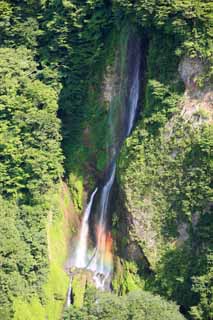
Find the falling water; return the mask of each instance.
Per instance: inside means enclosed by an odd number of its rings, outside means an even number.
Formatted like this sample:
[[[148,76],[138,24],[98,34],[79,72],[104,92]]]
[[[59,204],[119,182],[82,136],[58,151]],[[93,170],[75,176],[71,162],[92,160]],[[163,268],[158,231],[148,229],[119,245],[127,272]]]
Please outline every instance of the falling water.
[[[135,118],[137,111],[138,104],[139,98],[139,93],[140,85],[139,81],[140,65],[140,61],[141,60],[137,59],[133,67],[133,80],[132,85],[130,90],[129,101],[130,106],[128,123],[128,127],[127,136],[129,136],[131,132],[134,125]]]
[[[100,197],[98,221],[95,227],[96,237],[96,244],[95,253],[89,257],[88,248],[89,219],[90,217],[94,198],[97,192],[97,187],[94,192],[93,192],[83,217],[79,241],[77,247],[74,265],[78,268],[86,268],[92,270],[94,274],[94,280],[98,288],[105,289],[110,288],[110,281],[113,269],[112,244],[112,237],[110,232],[107,228],[108,218],[108,210],[111,190],[115,179],[116,165],[116,159],[122,144],[126,138],[130,135],[134,124],[138,106],[140,83],[140,64],[141,58],[140,41],[137,36],[130,38],[127,51],[127,72],[126,76],[128,80],[128,85],[123,89],[127,91],[122,93],[126,98],[124,104],[122,107],[120,118],[120,129],[119,136],[112,137],[114,141],[119,141],[119,145],[114,144],[112,150],[110,164],[106,173],[106,178],[102,187],[100,187]],[[115,136],[116,130],[112,130]]]
[[[92,194],[90,198],[90,200],[85,211],[82,222],[80,234],[80,237],[76,252],[75,263],[74,263],[77,268],[84,268],[87,266],[88,262],[87,250],[88,248],[88,241],[89,223],[89,219],[91,212],[92,207],[94,198],[96,193],[98,189],[96,188]]]
[[[100,205],[100,217],[98,223],[96,227],[97,247],[96,253],[94,259],[89,267],[93,271],[96,273],[94,278],[97,288],[104,289],[105,287],[105,283],[110,274],[112,270],[112,257],[111,250],[112,245],[111,236],[110,232],[107,233],[107,227],[106,229],[107,219],[107,212],[109,201],[109,197],[110,193],[115,177],[116,166],[115,159],[112,163],[112,166],[109,172],[109,177],[101,192]]]
[[[69,286],[67,294],[66,305],[66,307],[69,307],[71,304],[71,299],[72,285],[72,278],[71,276]]]

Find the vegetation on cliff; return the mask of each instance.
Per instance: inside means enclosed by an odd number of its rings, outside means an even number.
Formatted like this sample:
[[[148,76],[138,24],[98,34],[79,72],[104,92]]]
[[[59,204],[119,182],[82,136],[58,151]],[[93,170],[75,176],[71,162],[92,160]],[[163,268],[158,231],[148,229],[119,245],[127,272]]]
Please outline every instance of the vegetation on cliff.
[[[212,275],[211,267],[212,247],[212,176],[213,172],[212,161],[213,134],[211,121],[212,113],[208,111],[209,106],[207,101],[202,106],[202,95],[199,91],[196,75],[189,80],[194,82],[188,93],[189,98],[183,97],[183,86],[178,70],[179,58],[170,59],[175,56],[176,44],[173,37],[160,33],[152,36],[149,46],[147,61],[147,79],[141,117],[133,134],[127,141],[119,159],[119,183],[125,202],[124,206],[134,222],[129,227],[127,238],[138,244],[149,263],[149,267],[154,273],[154,277],[148,277],[145,287],[161,294],[181,305],[184,311],[188,310],[193,319],[210,319],[212,315],[212,283],[210,279]],[[193,100],[196,95],[201,97]]]
[[[134,291],[125,296],[120,296],[110,293],[104,293],[96,292],[93,288],[88,288],[85,297],[85,303],[83,307],[79,309],[72,306],[66,310],[63,320],[83,320],[90,319],[97,320],[101,319],[106,320],[112,320],[116,319],[125,320],[171,320],[169,319],[178,320],[183,320],[185,319],[178,310],[177,306],[173,303],[169,303],[159,296],[155,296],[148,292],[140,291]]]
[[[183,93],[183,85],[176,76],[180,57],[186,55],[200,58],[204,64],[205,80],[200,79],[200,84],[206,84],[212,74],[209,66],[211,59],[211,1],[167,1],[93,0],[83,1],[71,0],[40,0],[20,1],[0,0],[0,7],[0,158],[0,234],[0,318],[5,319],[33,319],[31,314],[36,313],[38,319],[53,319],[53,313],[44,310],[51,297],[60,302],[65,289],[53,288],[53,280],[63,262],[51,261],[48,250],[47,224],[50,210],[57,225],[59,203],[53,200],[60,179],[64,174],[69,184],[75,206],[80,212],[82,208],[84,187],[90,188],[105,165],[105,146],[107,109],[100,101],[99,95],[105,61],[111,63],[114,40],[118,38],[123,25],[127,23],[135,24],[149,45],[146,92],[143,105],[143,115],[133,136],[128,140],[121,156],[119,177],[122,189],[128,194],[134,191],[137,201],[131,202],[130,207],[144,211],[144,197],[149,194],[153,202],[145,209],[156,214],[154,224],[159,237],[160,259],[153,259],[153,268],[156,272],[156,281],[146,281],[149,288],[191,309],[191,316],[195,319],[208,319],[212,317],[212,256],[208,249],[212,244],[212,219],[209,204],[212,200],[210,177],[212,166],[210,155],[212,139],[212,130],[207,123],[195,129],[190,122],[186,123],[178,114],[178,105]],[[184,246],[176,247],[172,241],[177,238],[177,229],[179,220],[188,225],[188,238]],[[174,126],[174,134],[166,141],[165,134],[170,123]],[[51,239],[60,242],[63,235],[56,229]],[[160,298],[155,298],[149,310],[158,310]],[[195,227],[192,219],[198,211],[201,217]],[[115,298],[119,306],[124,306],[126,298]],[[58,282],[68,280],[64,275],[56,277]],[[56,302],[56,314],[60,314],[62,301],[59,306]],[[139,243],[143,251],[149,254],[144,243]],[[103,302],[103,311],[107,300],[113,298],[108,295]],[[97,319],[99,311],[93,309],[93,314]],[[128,299],[140,299],[136,294]],[[173,122],[169,122],[175,114]],[[165,247],[167,240],[170,245]],[[87,176],[92,173],[92,179]]]

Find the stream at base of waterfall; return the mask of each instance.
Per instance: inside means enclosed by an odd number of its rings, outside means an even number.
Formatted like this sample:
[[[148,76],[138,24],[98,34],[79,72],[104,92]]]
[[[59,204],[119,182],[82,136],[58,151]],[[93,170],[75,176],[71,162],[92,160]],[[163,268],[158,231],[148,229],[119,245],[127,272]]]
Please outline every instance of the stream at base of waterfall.
[[[113,255],[112,251],[113,243],[112,237],[108,225],[108,220],[110,195],[115,178],[116,170],[116,160],[123,142],[130,135],[134,125],[136,116],[138,109],[138,104],[140,93],[140,78],[141,56],[141,44],[138,36],[134,36],[128,40],[127,53],[127,70],[126,74],[128,86],[122,93],[125,97],[122,110],[121,137],[113,137],[113,141],[119,141],[119,145],[114,145],[112,154],[108,165],[103,183],[92,192],[90,199],[84,212],[77,244],[71,259],[71,267],[78,269],[85,269],[90,270],[93,274],[93,280],[97,288],[103,290],[110,290],[111,282],[113,271]],[[89,231],[91,227],[90,220],[92,214],[95,200],[98,204],[98,216],[96,224],[92,227],[95,234],[95,242],[92,251],[90,247],[91,242],[89,238]],[[67,300],[67,304],[69,304],[71,300]],[[112,130],[112,132],[116,132],[116,130]],[[71,284],[69,289],[71,291]]]

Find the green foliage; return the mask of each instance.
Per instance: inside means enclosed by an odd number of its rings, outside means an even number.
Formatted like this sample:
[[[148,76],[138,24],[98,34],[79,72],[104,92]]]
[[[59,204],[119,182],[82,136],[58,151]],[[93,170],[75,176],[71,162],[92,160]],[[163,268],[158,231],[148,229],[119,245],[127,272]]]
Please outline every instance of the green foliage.
[[[21,194],[22,198],[25,195],[39,199],[40,195],[48,190],[53,180],[57,180],[62,173],[61,161],[62,159],[60,148],[59,120],[56,118],[57,104],[57,95],[54,90],[36,79],[36,64],[32,58],[32,54],[29,50],[22,48],[16,49],[6,49],[2,48],[0,51],[0,61],[1,59],[0,72],[1,83],[0,90],[1,126],[0,131],[1,147],[1,157],[0,178],[1,194],[8,196]]]
[[[151,29],[151,31],[162,30],[169,34],[173,34],[181,41],[177,51],[180,53],[186,53],[192,57],[199,56],[205,59],[211,59],[212,55],[212,41],[211,37],[212,33],[212,2],[203,0],[201,1],[196,1],[186,0],[182,1],[178,0],[171,1],[167,0],[166,1],[162,0],[159,1],[155,0],[143,1],[141,0],[136,2],[131,0],[115,0],[113,2],[114,10],[118,17],[128,16],[142,26]]]
[[[45,273],[45,277],[36,285],[40,285],[29,295],[25,288],[21,291],[17,297],[15,296],[12,304],[14,315],[14,319],[40,319],[57,320],[60,318],[64,304],[64,300],[69,282],[69,278],[63,269],[65,261],[67,258],[67,249],[66,238],[70,236],[70,228],[68,227],[60,204],[61,200],[57,194],[54,194],[52,190],[46,197],[46,199],[50,204],[47,229],[44,234],[45,240],[48,236],[48,257],[50,266],[38,266],[38,271]],[[46,261],[47,256],[47,252],[43,251],[43,257],[39,256],[40,257],[35,256],[35,263],[42,259]],[[34,246],[37,246],[39,250],[43,239],[39,238],[40,242],[33,241]],[[35,225],[38,234],[39,225]],[[26,248],[25,250],[25,261],[26,259]],[[38,278],[33,277],[38,282]],[[45,242],[45,250],[47,244]],[[25,235],[27,231],[25,228]]]
[[[72,172],[69,176],[69,183],[71,194],[73,201],[75,207],[77,211],[81,211],[82,210],[83,200],[83,180],[82,176],[79,177],[73,174]]]
[[[145,90],[145,100],[143,113],[144,123],[148,132],[156,134],[159,129],[164,126],[167,122],[177,110],[177,106],[183,91],[183,85],[178,76],[177,69],[178,69],[179,59],[175,54],[176,48],[180,42],[172,36],[162,32],[157,33],[152,35],[149,46],[147,62],[147,82]]]
[[[167,297],[177,300],[179,304],[188,305],[194,304],[195,298],[191,289],[190,277],[200,273],[202,264],[200,257],[205,257],[207,248],[212,247],[212,220],[208,205],[212,200],[212,190],[211,186],[212,168],[211,156],[212,142],[212,126],[205,126],[195,129],[191,124],[183,123],[181,119],[177,117],[175,125],[173,121],[173,136],[169,139],[164,137],[168,132],[162,131],[160,136],[154,138],[143,129],[138,129],[127,143],[126,150],[129,158],[122,156],[120,162],[120,180],[127,195],[129,205],[139,212],[153,212],[153,217],[150,223],[157,234],[158,257],[153,261],[152,252],[146,248],[147,242],[140,244],[156,272],[156,279],[159,286],[159,292],[164,293]],[[188,242],[184,248],[175,248],[173,241],[179,237],[179,226],[186,222]],[[200,218],[196,228],[193,223],[196,213]],[[142,200],[147,198],[151,199],[151,207],[147,208],[146,202]],[[131,196],[132,190],[134,190],[134,196]],[[182,242],[181,237],[177,244]],[[161,256],[161,260],[155,265]],[[193,251],[196,245],[196,252]],[[195,254],[197,258],[195,263]]]
[[[201,276],[193,277],[193,285],[192,289],[195,293],[199,295],[199,302],[197,306],[191,307],[191,311],[190,313],[193,318],[193,319],[200,320],[207,320],[212,318],[213,316],[213,254],[211,253],[212,254],[208,254],[205,263],[205,267],[204,272]]]
[[[178,76],[178,69],[179,59],[176,53],[182,41],[180,37],[174,37],[170,29],[165,29],[166,24],[162,23],[161,30],[151,35],[147,60],[147,80],[142,114],[137,128],[126,142],[119,159],[119,171],[118,175],[119,183],[125,195],[127,208],[136,220],[143,222],[143,233],[135,239],[143,251],[156,275],[154,281],[151,276],[144,286],[175,301],[187,310],[193,305],[192,312],[195,319],[209,318],[211,313],[211,304],[207,302],[211,297],[211,285],[203,294],[200,288],[200,297],[191,281],[196,278],[199,284],[199,277],[208,277],[208,273],[205,269],[205,261],[208,249],[212,247],[212,222],[210,205],[212,201],[212,176],[213,172],[211,151],[213,138],[212,133],[212,126],[204,123],[209,118],[204,114],[198,115],[204,125],[195,125],[195,118],[188,122],[179,115],[180,102],[183,94],[183,85]],[[155,233],[154,248],[150,248],[149,238]],[[186,227],[186,240],[182,239],[181,229]],[[116,288],[118,292],[122,287],[122,283],[116,282]],[[159,19],[163,19],[163,14]]]
[[[26,244],[21,238],[16,221],[18,214],[18,210],[17,206],[10,203],[0,198],[0,227],[1,231],[0,248],[0,259],[1,263],[0,280],[0,297],[1,301],[0,312],[1,318],[7,320],[11,319],[10,309],[9,308],[12,300],[14,296],[18,296],[24,289],[25,291],[26,282],[24,278],[24,273],[29,271],[30,263],[33,258],[30,254]],[[19,270],[23,270],[20,273]]]
[[[0,130],[0,148],[1,152],[0,179],[0,192],[3,197],[10,199],[11,205],[1,207],[1,218],[6,222],[2,225],[2,260],[6,259],[2,266],[1,281],[2,302],[3,310],[1,314],[4,319],[11,319],[12,305],[14,300],[18,295],[27,297],[31,294],[38,293],[47,276],[48,268],[46,224],[48,205],[45,200],[44,195],[60,177],[63,171],[61,163],[62,157],[60,146],[60,123],[56,116],[57,108],[57,93],[54,89],[37,79],[38,73],[37,65],[33,58],[32,51],[23,47],[17,49],[7,48],[0,48],[0,117],[1,121]],[[12,206],[10,207],[16,199],[16,214]],[[7,219],[3,218],[8,211]]]
[[[45,313],[44,309],[41,304],[38,297],[33,297],[30,303],[30,306],[27,301],[23,301],[22,299],[17,299],[14,304],[14,320],[29,320],[27,319],[36,320],[41,320],[45,319]]]
[[[96,320],[96,318],[88,316],[87,311],[83,309],[84,310],[79,310],[72,306],[68,309],[70,310],[65,311],[63,319],[66,320],[84,320],[82,319],[87,320],[87,319],[90,320]]]
[[[78,309],[82,307],[84,302],[85,291],[86,285],[86,275],[83,271],[82,273],[79,273],[74,276],[72,282],[72,292],[73,298],[74,304],[73,302],[74,307],[78,308]]]
[[[136,135],[127,142],[128,160],[121,162],[121,168],[127,173],[126,177],[120,177],[123,184],[130,177],[129,182],[135,192],[140,186],[140,195],[133,198],[140,208],[140,200],[148,188],[153,190],[155,200],[154,207],[157,221],[161,210],[162,218],[161,225],[165,237],[173,237],[177,230],[173,222],[183,217],[189,224],[196,209],[202,213],[207,200],[211,198],[209,187],[209,174],[213,168],[209,164],[210,142],[207,128],[191,138],[194,133],[190,131],[182,145],[184,128],[176,132],[174,144],[178,151],[183,148],[185,152],[178,154],[176,163],[169,155],[171,150],[176,151],[171,145],[164,149],[161,133],[163,127],[176,111],[176,106],[182,90],[181,85],[176,76],[177,67],[180,55],[198,56],[207,61],[211,59],[211,3],[207,1],[157,1],[153,0],[143,1],[120,0],[116,1],[91,0],[85,1],[51,0],[10,1],[0,0],[0,145],[1,161],[0,165],[1,223],[1,241],[0,257],[1,261],[0,284],[0,318],[5,320],[13,318],[11,306],[14,302],[15,318],[44,318],[44,295],[48,296],[49,311],[45,311],[51,320],[60,313],[61,300],[65,293],[65,287],[59,288],[53,281],[66,283],[64,275],[60,275],[61,264],[53,260],[48,274],[48,261],[46,223],[50,205],[45,196],[63,174],[62,162],[63,158],[60,146],[61,138],[59,116],[62,120],[63,145],[65,156],[65,168],[76,206],[81,210],[82,204],[83,184],[93,185],[86,175],[88,170],[102,171],[107,161],[105,152],[107,111],[100,101],[101,78],[105,67],[112,59],[123,21],[134,22],[147,33],[150,43],[146,93],[143,126]],[[209,240],[206,231],[211,220],[207,212],[200,221],[199,232],[195,235],[208,246]],[[135,166],[130,175],[126,165],[137,150],[140,166]],[[198,314],[207,314],[205,301],[200,298],[200,304],[192,310]],[[125,280],[125,292],[134,286],[135,280],[128,276]],[[53,243],[62,236],[57,228],[52,233]],[[102,317],[107,316],[106,304],[111,298],[107,297],[103,302]],[[84,310],[79,310],[74,318],[81,317],[86,317]],[[134,185],[141,168],[145,169],[138,182]],[[168,264],[166,258],[158,269],[165,269]],[[47,278],[46,294],[40,292]],[[85,144],[84,136],[85,128],[89,133],[88,140]],[[171,280],[165,290],[166,293],[175,281]],[[125,44],[126,34],[122,34],[121,39]],[[54,294],[56,298],[51,305],[50,300]],[[200,282],[198,270],[194,274]],[[163,172],[161,181],[158,172]],[[163,283],[163,272],[159,284]],[[54,244],[55,252],[60,252]],[[120,312],[114,304],[115,312]],[[156,182],[156,189],[151,188]],[[169,226],[167,232],[164,226]]]
[[[82,132],[88,123],[93,123],[97,126],[98,120],[101,112],[96,100],[94,105],[91,105],[90,99],[94,92],[98,79],[95,79],[94,73],[94,68],[97,72],[97,66],[101,65],[101,57],[103,57],[103,47],[104,35],[107,31],[111,23],[110,16],[110,12],[104,5],[103,1],[98,1],[82,3],[71,3],[63,1],[57,5],[53,1],[46,9],[46,15],[49,19],[45,19],[43,26],[44,32],[43,40],[45,44],[40,50],[42,63],[54,67],[58,67],[63,88],[61,92],[59,101],[60,111],[60,115],[63,120],[63,126],[64,148],[67,159],[65,163],[68,175],[73,162],[70,150],[70,145],[72,145],[71,149],[78,153],[78,149],[82,144]]]
[[[144,281],[140,277],[138,274],[138,268],[136,264],[132,261],[124,261],[120,259],[117,256],[117,259],[115,263],[115,272],[114,277],[112,281],[113,290],[116,294],[123,295],[127,293],[144,287]]]
[[[88,296],[85,304],[83,308],[79,310],[76,309],[72,306],[66,311],[63,319],[66,320],[76,319],[83,320],[94,320],[98,319],[109,320],[172,320],[170,319],[180,320],[185,318],[180,314],[176,305],[172,303],[167,302],[158,296],[154,296],[148,292],[142,291],[133,291],[125,296],[119,297],[111,293],[100,293],[92,291],[86,294],[92,294],[93,298],[88,300]]]
[[[173,303],[169,303],[161,298],[160,296],[154,296],[150,293],[143,291],[132,291],[128,296],[128,303],[130,316],[129,319],[136,320],[142,319],[147,320],[168,320],[172,319],[176,320],[180,319],[180,320],[185,318],[179,313],[177,306]]]

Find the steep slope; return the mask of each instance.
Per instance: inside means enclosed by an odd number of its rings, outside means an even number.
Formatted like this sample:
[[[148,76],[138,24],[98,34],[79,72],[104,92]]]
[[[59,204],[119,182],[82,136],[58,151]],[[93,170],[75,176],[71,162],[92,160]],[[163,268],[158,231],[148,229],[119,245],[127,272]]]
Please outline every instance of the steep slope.
[[[147,68],[145,92],[141,97],[141,113],[138,117],[136,129],[124,148],[118,162],[119,170],[111,201],[110,214],[114,211],[111,224],[115,256],[115,276],[113,280],[113,287],[116,293],[122,294],[138,288],[149,289],[177,301],[184,311],[192,306],[191,312],[193,319],[212,319],[212,235],[212,198],[210,177],[212,169],[211,153],[212,143],[212,117],[210,84],[212,49],[211,1],[150,0],[144,1],[122,0],[49,0],[12,1],[2,0],[0,4],[0,144],[0,226],[1,230],[0,263],[0,319],[30,319],[59,318],[65,300],[68,278],[64,269],[64,262],[69,246],[66,240],[74,230],[63,226],[70,210],[63,204],[74,202],[75,212],[74,226],[85,206],[86,199],[96,184],[103,182],[107,159],[106,145],[109,127],[107,122],[110,94],[119,87],[120,78],[109,74],[114,61],[117,42],[126,43],[127,33],[122,32],[124,26],[134,25],[142,39],[146,39],[149,46],[147,61]],[[66,187],[65,197],[61,197],[60,179],[66,181],[73,201],[67,201],[69,192]],[[162,299],[157,299],[157,304],[151,305],[148,313],[157,317]],[[115,311],[127,302],[124,298],[116,298]],[[103,298],[103,310],[112,301],[110,297]],[[105,66],[110,70],[102,89]],[[184,85],[178,73],[178,68],[185,83],[186,92],[184,97]],[[76,310],[72,309],[70,317],[75,318]],[[165,304],[167,309],[170,315],[170,304]],[[143,77],[141,87],[145,86]]]
[[[212,154],[213,129],[212,124],[213,115],[212,102],[213,95],[208,82],[200,89],[199,80],[203,75],[204,67],[199,59],[184,58],[179,62],[171,59],[173,47],[171,43],[172,39],[164,37],[159,48],[158,39],[156,34],[150,44],[147,64],[148,68],[146,90],[143,106],[143,112],[133,136],[128,139],[119,160],[119,187],[120,200],[116,211],[119,217],[118,228],[128,240],[122,244],[122,239],[118,236],[119,250],[125,259],[137,261],[140,270],[149,269],[152,273],[151,281],[146,270],[145,275],[148,279],[145,285],[182,305],[183,310],[198,303],[202,303],[202,294],[196,286],[196,277],[208,272],[211,262],[211,257],[209,249],[212,245]],[[185,94],[182,93],[181,77],[185,85]],[[204,304],[199,313],[206,317]],[[206,298],[209,304],[211,299],[206,292]]]

